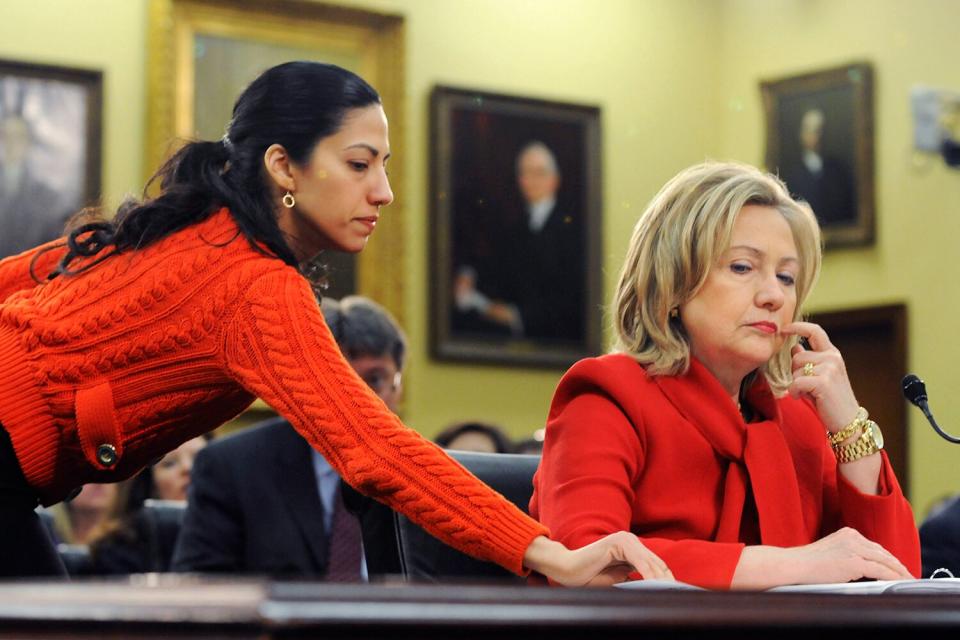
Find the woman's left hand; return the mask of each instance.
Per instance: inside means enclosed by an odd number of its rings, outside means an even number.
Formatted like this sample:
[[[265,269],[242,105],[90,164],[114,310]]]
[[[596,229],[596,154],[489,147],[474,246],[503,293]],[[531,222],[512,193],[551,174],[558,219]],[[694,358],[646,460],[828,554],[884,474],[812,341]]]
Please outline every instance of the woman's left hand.
[[[651,551],[632,533],[621,531],[606,536],[590,544],[575,550],[569,550],[563,544],[542,536],[535,539],[527,549],[524,558],[524,565],[563,586],[609,586],[629,579],[629,573],[639,572],[644,579],[674,580],[673,575],[662,559]]]
[[[787,390],[794,397],[807,396],[813,400],[821,419],[832,434],[841,430],[855,419],[859,406],[851,386],[842,356],[837,348],[831,343],[827,334],[819,325],[807,322],[795,322],[782,327],[781,332],[786,335],[797,335],[807,339],[810,346],[809,350],[798,344],[792,348],[793,381]]]

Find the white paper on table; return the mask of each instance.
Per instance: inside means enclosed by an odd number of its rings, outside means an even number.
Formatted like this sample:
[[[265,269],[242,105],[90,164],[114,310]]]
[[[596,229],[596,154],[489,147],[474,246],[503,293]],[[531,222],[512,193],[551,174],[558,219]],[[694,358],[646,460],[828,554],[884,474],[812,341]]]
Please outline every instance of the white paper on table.
[[[843,583],[833,583],[802,585],[790,585],[777,587],[767,590],[771,592],[816,593],[851,594],[863,594],[892,593],[900,594],[907,593],[960,593],[960,578],[937,578],[933,579],[874,581]]]
[[[706,591],[706,589],[687,583],[677,581],[663,580],[633,580],[615,584],[614,586],[620,589],[658,591],[666,590],[675,591],[679,590],[702,591]]]
[[[821,593],[859,595],[887,593],[891,594],[960,593],[960,578],[927,579],[874,581],[779,586],[766,590],[775,593]],[[661,580],[637,580],[615,584],[617,588],[632,590],[643,590],[656,591],[660,590],[705,591],[706,589],[687,583]]]

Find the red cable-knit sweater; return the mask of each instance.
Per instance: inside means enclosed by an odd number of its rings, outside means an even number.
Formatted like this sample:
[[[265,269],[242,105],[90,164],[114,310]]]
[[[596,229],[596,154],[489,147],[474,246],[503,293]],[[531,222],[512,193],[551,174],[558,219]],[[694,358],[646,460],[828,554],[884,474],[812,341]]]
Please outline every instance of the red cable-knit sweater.
[[[182,442],[232,419],[259,396],[290,421],[348,483],[407,515],[447,544],[521,574],[523,553],[534,538],[547,530],[472,476],[437,447],[406,426],[373,394],[345,361],[323,319],[309,284],[293,267],[254,251],[225,209],[201,223],[175,233],[145,249],[119,254],[76,276],[60,277],[38,286],[29,273],[36,250],[0,261],[0,422],[9,433],[26,478],[45,505],[57,502],[83,483],[122,480]],[[47,275],[63,254],[62,248],[39,256],[34,273]],[[103,445],[112,445],[118,456],[113,465],[102,462]]]

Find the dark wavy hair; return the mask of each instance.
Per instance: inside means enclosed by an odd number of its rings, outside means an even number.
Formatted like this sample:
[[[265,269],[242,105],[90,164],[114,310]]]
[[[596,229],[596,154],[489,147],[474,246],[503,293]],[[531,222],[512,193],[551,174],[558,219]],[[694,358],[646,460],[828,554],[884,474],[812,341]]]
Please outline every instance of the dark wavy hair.
[[[395,319],[387,310],[368,298],[353,295],[345,297],[339,301],[328,298],[321,299],[321,309],[326,322],[342,352],[350,359],[366,356],[378,357],[387,356],[393,359],[398,371],[402,371],[404,364],[407,347],[406,336]]]
[[[274,256],[299,269],[316,286],[322,286],[324,269],[313,261],[300,265],[281,233],[263,164],[264,153],[271,144],[281,144],[295,163],[306,165],[316,142],[339,131],[349,110],[381,103],[378,93],[358,75],[334,65],[299,60],[272,67],[255,79],[237,99],[225,136],[219,141],[190,141],[174,154],[148,182],[142,199],[129,199],[121,204],[112,220],[105,219],[100,212],[87,210],[76,215],[68,226],[67,252],[51,277],[79,273],[116,254],[144,248],[172,233],[202,221],[224,206],[228,207],[241,232],[256,250]],[[160,194],[151,198],[146,195],[154,183],[159,183]],[[77,258],[94,258],[73,269],[72,265]]]

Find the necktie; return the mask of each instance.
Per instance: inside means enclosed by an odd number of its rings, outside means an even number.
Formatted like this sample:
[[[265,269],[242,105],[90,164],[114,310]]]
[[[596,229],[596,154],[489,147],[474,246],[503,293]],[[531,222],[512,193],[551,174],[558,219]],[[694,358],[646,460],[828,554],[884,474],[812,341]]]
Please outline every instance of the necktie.
[[[360,580],[361,555],[362,551],[360,526],[358,520],[345,507],[339,487],[335,495],[333,520],[329,540],[328,564],[326,580],[334,582],[356,582]]]

